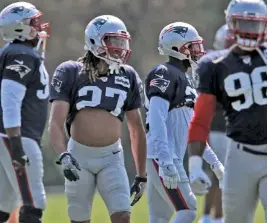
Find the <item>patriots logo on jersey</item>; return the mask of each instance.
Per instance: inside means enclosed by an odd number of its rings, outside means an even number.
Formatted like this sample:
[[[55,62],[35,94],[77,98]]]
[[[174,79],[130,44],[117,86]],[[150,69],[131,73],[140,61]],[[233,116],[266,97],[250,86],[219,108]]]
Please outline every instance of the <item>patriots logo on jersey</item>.
[[[60,91],[60,89],[62,85],[62,81],[54,77],[53,76],[52,82],[53,83],[51,83],[55,90],[55,91],[59,93]]]
[[[172,32],[176,33],[180,35],[181,35],[184,39],[188,30],[188,27],[177,26],[172,28]]]
[[[12,70],[16,72],[20,75],[20,78],[22,78],[31,71],[31,69],[22,63],[25,63],[22,61],[15,60],[15,61],[17,64],[10,65],[5,68],[11,70]]]
[[[99,19],[94,22],[92,23],[97,27],[95,28],[99,31],[102,26],[108,21],[104,19]]]
[[[154,78],[156,79],[152,79],[150,82],[150,86],[153,86],[158,88],[164,93],[167,89],[170,83],[170,81],[162,78]]]

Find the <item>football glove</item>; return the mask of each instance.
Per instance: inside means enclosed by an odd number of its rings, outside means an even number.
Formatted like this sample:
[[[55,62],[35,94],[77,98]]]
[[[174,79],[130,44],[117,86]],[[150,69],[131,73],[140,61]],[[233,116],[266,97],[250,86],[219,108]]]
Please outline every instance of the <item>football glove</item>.
[[[223,184],[223,180],[224,172],[225,168],[224,167],[220,161],[218,161],[213,164],[211,166],[212,171],[214,172],[219,181],[219,188],[222,189]]]
[[[178,185],[181,181],[181,179],[178,171],[176,167],[173,163],[167,163],[159,161],[158,163],[159,167],[159,176],[161,177],[166,188],[170,189],[174,189],[178,188]]]
[[[191,156],[189,159],[189,175],[190,185],[192,190],[195,195],[201,196],[206,194],[211,186],[211,182],[209,178],[205,172],[203,171],[202,166],[203,161],[201,157],[199,156]]]
[[[57,163],[55,164],[62,165],[63,172],[65,177],[66,178],[70,181],[75,181],[79,180],[78,169],[79,171],[81,170],[79,164],[76,160],[70,153],[66,152],[65,152],[61,154],[59,158],[56,162]]]
[[[136,176],[132,185],[131,184],[130,196],[132,196],[135,192],[135,195],[133,201],[131,202],[131,206],[134,206],[139,200],[142,196],[144,192],[146,183],[147,182],[147,178],[145,177]]]

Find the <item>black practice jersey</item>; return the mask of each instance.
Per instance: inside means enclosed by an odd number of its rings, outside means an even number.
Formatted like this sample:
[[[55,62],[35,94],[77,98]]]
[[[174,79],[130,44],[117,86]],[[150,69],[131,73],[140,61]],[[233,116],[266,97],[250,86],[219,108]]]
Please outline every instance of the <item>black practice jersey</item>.
[[[226,50],[209,53],[200,60],[197,72],[199,76],[199,81],[198,90],[203,93],[211,94],[216,96],[217,100],[223,107],[226,120],[227,136],[238,142],[255,145],[266,144],[267,142],[267,75],[266,66],[263,60],[257,51],[253,51],[249,56],[240,56],[227,50]],[[263,47],[261,50],[266,51]]]
[[[225,126],[225,121],[223,113],[222,105],[219,103],[217,103],[216,108],[215,116],[214,117],[211,124],[211,129],[212,131],[216,131],[225,132],[226,127]],[[221,56],[223,52],[223,54],[227,52],[228,51],[222,51],[220,52],[211,54],[210,59],[210,60],[214,60]],[[207,52],[211,53],[215,50],[210,50]]]
[[[0,52],[0,80],[7,79],[20,83],[26,87],[26,93],[22,103],[21,112],[21,135],[35,140],[40,143],[45,126],[47,117],[49,89],[49,76],[39,54],[31,47],[18,42],[19,43],[11,43],[4,46]],[[3,119],[2,109],[0,109],[0,132],[5,134],[5,130],[3,124]]]
[[[145,83],[145,109],[148,110],[149,108],[149,101],[153,96],[157,96],[162,98],[166,100],[170,103],[169,111],[175,108],[184,107],[182,106],[194,107],[194,103],[197,95],[196,91],[194,88],[194,84],[189,76],[181,71],[180,69],[173,65],[167,62],[167,63],[157,65],[157,66],[153,67],[146,78]]]
[[[50,101],[57,100],[62,100],[68,102],[70,105],[70,109],[67,121],[67,125],[69,128],[75,116],[81,109],[89,107],[103,109],[109,112],[123,121],[124,117],[124,112],[139,108],[141,105],[140,89],[141,83],[137,81],[140,80],[138,75],[132,67],[128,65],[123,65],[120,70],[120,74],[115,74],[98,78],[95,82],[91,83],[87,74],[81,73],[80,72],[82,68],[82,63],[74,61],[67,61],[58,66],[53,76],[50,91]]]

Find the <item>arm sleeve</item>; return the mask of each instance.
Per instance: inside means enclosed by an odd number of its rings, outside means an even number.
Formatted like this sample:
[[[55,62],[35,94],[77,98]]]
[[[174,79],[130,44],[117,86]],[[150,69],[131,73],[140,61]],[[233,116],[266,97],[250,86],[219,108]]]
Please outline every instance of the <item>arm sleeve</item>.
[[[208,144],[207,144],[202,157],[203,157],[203,158],[210,166],[217,162],[221,162],[218,159],[217,155],[214,152]]]
[[[155,96],[150,99],[149,110],[149,120],[150,132],[152,137],[153,145],[157,152],[159,160],[163,161],[167,164],[171,164],[173,163],[171,151],[169,151],[168,143],[167,128],[166,123],[168,115],[169,106],[169,102],[166,100],[160,97]]]
[[[197,99],[195,104],[194,111],[194,115],[191,121],[189,128],[188,141],[190,142],[197,141],[206,142],[208,137],[209,132],[211,123],[215,113],[216,103],[216,97],[213,95],[209,94],[201,93]]]
[[[12,80],[4,79],[3,79],[1,83],[1,103],[3,114],[3,120],[4,128],[20,127],[21,125],[21,108],[22,102],[26,92],[26,88],[24,85]]]
[[[21,84],[25,86],[32,80],[33,76],[39,68],[40,64],[40,63],[37,59],[32,56],[24,54],[19,54],[17,55],[7,56],[5,66],[2,72],[2,78],[5,79],[12,80]]]
[[[133,79],[132,86],[130,90],[128,99],[127,100],[127,105],[125,109],[125,111],[129,111],[135,109],[140,108],[142,104],[141,99],[142,87],[142,83],[137,72],[133,69],[134,72],[131,75]]]
[[[63,67],[65,65],[60,65],[55,71],[52,78],[51,82],[50,91],[50,99],[49,97],[50,102],[54,102],[52,101],[57,100],[65,101],[70,103],[71,99],[71,94],[72,88],[71,84],[72,80],[70,79],[71,77],[68,70]]]

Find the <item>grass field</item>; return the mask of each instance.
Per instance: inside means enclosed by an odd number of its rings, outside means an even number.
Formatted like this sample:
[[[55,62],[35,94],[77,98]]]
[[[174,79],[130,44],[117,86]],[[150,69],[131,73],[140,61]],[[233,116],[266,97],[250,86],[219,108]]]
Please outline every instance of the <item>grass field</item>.
[[[48,203],[47,208],[44,214],[44,223],[69,223],[67,212],[67,202],[65,196],[60,194],[61,195],[48,195]],[[93,206],[92,220],[91,223],[109,223],[109,217],[105,206],[103,202],[98,195],[95,198]],[[148,223],[148,213],[145,195],[141,201],[132,208],[131,222],[136,223]],[[255,219],[255,223],[265,223],[263,211],[259,204]],[[200,217],[202,204],[202,200],[200,197],[198,200],[198,218]]]

